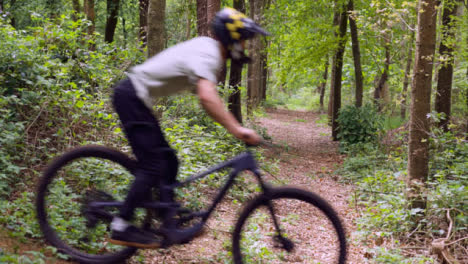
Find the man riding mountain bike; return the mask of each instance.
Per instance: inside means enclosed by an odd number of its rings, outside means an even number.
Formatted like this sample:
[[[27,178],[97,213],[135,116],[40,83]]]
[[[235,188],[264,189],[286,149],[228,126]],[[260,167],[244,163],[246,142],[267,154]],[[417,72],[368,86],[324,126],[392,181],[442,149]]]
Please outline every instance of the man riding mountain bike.
[[[166,49],[142,64],[131,68],[127,79],[122,81],[114,88],[113,105],[120,118],[124,131],[138,162],[138,168],[134,173],[135,179],[132,184],[118,217],[114,218],[111,224],[112,233],[110,241],[115,244],[146,248],[159,247],[159,241],[155,236],[139,229],[130,223],[133,217],[135,209],[142,201],[149,200],[152,188],[170,184],[175,182],[178,168],[177,158],[165,139],[158,122],[152,111],[152,99],[177,93],[183,91],[192,91],[196,93],[202,106],[211,117],[226,128],[231,134],[249,144],[255,145],[261,141],[259,135],[253,130],[243,127],[225,107],[217,92],[217,77],[227,58],[245,63],[250,60],[245,54],[245,40],[252,38],[256,35],[269,35],[264,29],[243,14],[231,8],[225,8],[217,13],[212,23],[212,29],[215,34],[215,39],[207,37],[197,37]],[[161,194],[161,202],[174,202],[173,193]]]

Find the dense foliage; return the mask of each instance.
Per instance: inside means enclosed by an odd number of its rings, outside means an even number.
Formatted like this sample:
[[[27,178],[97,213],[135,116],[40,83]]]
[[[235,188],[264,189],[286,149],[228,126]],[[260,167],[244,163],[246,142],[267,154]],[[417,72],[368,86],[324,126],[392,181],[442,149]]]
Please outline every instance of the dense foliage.
[[[360,107],[350,105],[345,107],[340,110],[340,114],[338,119],[339,129],[338,137],[342,145],[345,145],[361,143],[377,143],[379,137],[379,133],[382,128],[382,119],[376,109],[373,105],[367,104],[367,105]]]
[[[52,157],[74,146],[91,143],[117,147],[125,151],[129,151],[110,102],[111,87],[125,76],[124,72],[130,66],[142,61],[145,52],[135,47],[117,49],[96,39],[92,42],[82,30],[88,23],[84,20],[74,21],[64,16],[51,21],[36,14],[33,18],[37,26],[18,31],[0,19],[0,39],[2,43],[0,50],[0,126],[2,133],[0,140],[0,210],[7,213],[0,215],[0,226],[7,231],[9,236],[21,238],[41,238],[35,217],[33,203],[36,183],[42,169]],[[163,120],[166,135],[171,145],[176,149],[181,160],[180,177],[184,178],[202,169],[233,156],[242,150],[242,146],[219,125],[213,123],[209,117],[201,110],[193,97],[173,97],[168,103]],[[86,186],[98,181],[108,187],[114,186],[115,195],[123,196],[130,180],[119,173],[112,173],[100,165],[100,173],[91,178],[77,170],[70,172]],[[201,190],[218,186],[224,179],[219,175],[214,175],[211,179],[185,189],[178,194],[188,207],[201,207]],[[49,258],[42,253],[54,251],[50,248],[32,255],[12,255],[5,252],[0,253],[0,261],[10,261],[14,263],[40,263]],[[54,190],[54,199],[63,202],[56,208],[62,212],[73,211],[73,196],[58,184]],[[233,199],[245,199],[246,186],[240,186],[232,192]],[[75,218],[61,219],[60,225],[65,228],[76,225]],[[89,49],[89,45],[94,45],[94,51]]]

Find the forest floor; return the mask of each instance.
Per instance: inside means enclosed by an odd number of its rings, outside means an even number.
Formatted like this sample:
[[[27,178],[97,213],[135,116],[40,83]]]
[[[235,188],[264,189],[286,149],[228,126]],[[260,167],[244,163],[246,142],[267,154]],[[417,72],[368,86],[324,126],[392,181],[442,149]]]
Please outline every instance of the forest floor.
[[[256,125],[264,129],[267,135],[271,137],[272,146],[264,147],[264,154],[269,162],[276,163],[278,168],[272,175],[266,173],[267,181],[284,183],[313,191],[330,203],[343,221],[347,232],[348,242],[348,263],[356,264],[365,263],[365,246],[360,244],[353,234],[356,229],[354,221],[358,214],[355,208],[350,204],[353,187],[339,182],[339,175],[333,174],[344,157],[338,153],[338,147],[336,142],[331,141],[330,129],[318,113],[271,109],[266,112],[265,116],[256,120]],[[215,214],[208,222],[203,235],[193,240],[190,244],[175,246],[169,249],[151,250],[141,250],[139,256],[130,263],[162,263],[166,264],[177,263],[223,263],[231,258],[227,252],[231,244],[231,233],[243,204],[225,200],[218,206]],[[39,251],[44,246],[37,243],[29,245],[0,233],[0,249],[11,249],[19,254],[25,254],[29,251]],[[330,253],[329,245],[333,244],[333,233],[316,239],[324,255]],[[301,235],[314,237],[321,224],[312,224],[312,228],[308,227],[300,228]],[[310,219],[310,213],[305,210],[299,211],[300,219]],[[70,263],[66,261],[48,259],[46,263]],[[289,261],[296,263],[305,263],[299,259]],[[330,263],[326,261],[320,263]]]
[[[337,211],[345,225],[348,236],[348,263],[365,263],[365,247],[359,243],[352,233],[356,230],[354,220],[358,214],[350,204],[353,187],[339,182],[339,177],[333,173],[342,161],[343,157],[338,152],[338,147],[336,142],[331,141],[330,130],[328,126],[320,120],[320,114],[316,113],[284,110],[270,109],[265,116],[257,119],[257,125],[265,129],[267,134],[271,137],[274,145],[265,149],[267,159],[278,162],[279,170],[274,173],[274,180],[271,175],[269,180],[283,181],[290,185],[297,186],[313,191],[329,202]],[[172,247],[167,250],[142,251],[146,263],[220,263],[229,258],[226,252],[226,245],[231,245],[231,230],[242,207],[230,201],[225,201],[218,207],[216,216],[210,219],[204,235],[196,239],[189,244]],[[303,228],[300,232],[306,232],[313,236],[316,227],[311,228]],[[317,244],[325,247],[328,243],[327,238],[320,238]],[[307,217],[305,212],[299,212],[303,217]],[[302,263],[296,259],[295,263]],[[281,146],[279,151],[277,146]]]

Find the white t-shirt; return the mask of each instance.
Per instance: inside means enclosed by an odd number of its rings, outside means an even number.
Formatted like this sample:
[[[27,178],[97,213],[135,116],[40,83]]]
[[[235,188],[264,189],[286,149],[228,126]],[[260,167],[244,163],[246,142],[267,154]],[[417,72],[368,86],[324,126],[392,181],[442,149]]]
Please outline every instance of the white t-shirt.
[[[197,82],[201,78],[217,83],[217,77],[222,65],[222,58],[220,48],[217,41],[208,37],[197,37],[171,47],[159,53],[142,64],[131,68],[128,74],[127,74],[135,88],[137,96],[151,109],[152,103],[152,98],[165,96],[188,90],[195,91]]]

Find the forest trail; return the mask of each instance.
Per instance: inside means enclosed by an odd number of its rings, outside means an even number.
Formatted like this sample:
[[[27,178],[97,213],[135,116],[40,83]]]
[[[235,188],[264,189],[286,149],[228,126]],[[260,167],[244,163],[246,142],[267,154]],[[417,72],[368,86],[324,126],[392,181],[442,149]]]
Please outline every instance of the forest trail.
[[[349,205],[353,187],[338,182],[338,177],[332,173],[342,161],[342,156],[338,154],[338,145],[330,139],[330,128],[324,123],[320,121],[320,114],[308,112],[270,109],[265,116],[257,119],[257,125],[265,129],[267,135],[271,136],[274,146],[268,147],[265,151],[266,158],[279,161],[279,170],[273,174],[276,179],[285,183],[313,191],[329,202],[339,214],[345,225],[348,235],[348,263],[358,264],[366,262],[364,258],[364,247],[356,242],[352,234],[355,228],[353,219],[357,216],[356,210]],[[205,234],[186,245],[176,246],[166,250],[142,251],[147,263],[220,263],[229,258],[225,249],[231,242],[231,231],[242,205],[235,205],[230,201],[225,201],[219,206],[214,218],[209,221]],[[314,232],[312,229],[304,232]]]

